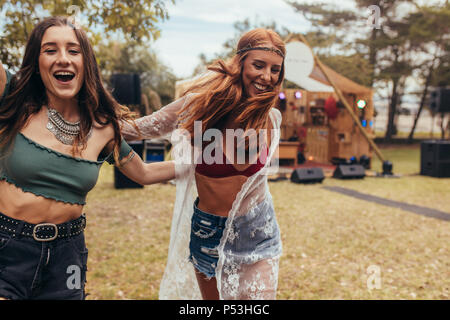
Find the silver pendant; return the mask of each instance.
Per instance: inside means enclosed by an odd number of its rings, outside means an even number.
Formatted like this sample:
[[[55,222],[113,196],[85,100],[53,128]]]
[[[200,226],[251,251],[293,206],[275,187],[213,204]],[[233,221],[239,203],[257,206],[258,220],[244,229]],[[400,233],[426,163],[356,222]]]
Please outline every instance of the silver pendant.
[[[75,139],[75,137],[73,136],[66,135],[57,130],[53,124],[49,121],[46,126],[47,128],[56,138],[58,140],[64,144],[67,145],[72,145]]]
[[[59,112],[51,108],[47,107],[48,111],[47,113],[48,117],[48,122],[46,127],[55,137],[59,141],[66,145],[73,145],[75,138],[79,135],[80,131],[80,121],[74,123],[66,121]],[[91,136],[92,128],[91,128],[88,134],[87,139]],[[81,145],[81,142],[78,144]]]

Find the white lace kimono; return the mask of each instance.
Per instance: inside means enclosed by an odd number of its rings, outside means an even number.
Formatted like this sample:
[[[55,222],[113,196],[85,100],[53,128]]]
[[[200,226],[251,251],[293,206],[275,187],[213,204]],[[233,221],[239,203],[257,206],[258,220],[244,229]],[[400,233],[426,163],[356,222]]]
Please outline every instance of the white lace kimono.
[[[221,299],[275,299],[278,280],[278,267],[282,249],[280,238],[275,247],[270,247],[268,256],[266,249],[264,257],[255,252],[248,252],[243,256],[231,250],[227,244],[239,241],[240,233],[239,226],[235,223],[237,218],[244,215],[264,215],[264,225],[251,226],[255,229],[249,232],[254,234],[258,230],[279,238],[279,227],[274,217],[272,198],[268,188],[267,175],[278,168],[273,164],[277,157],[273,157],[278,148],[281,119],[281,113],[277,110],[272,108],[270,115],[273,127],[269,156],[264,168],[248,178],[237,195],[229,212],[225,228],[218,248],[219,258],[216,270],[217,286]],[[173,214],[167,265],[161,282],[159,299],[201,299],[201,295],[195,274],[193,264],[188,260],[191,225],[191,220],[193,213],[193,204],[197,196],[194,171],[195,167],[192,154],[192,147],[188,139],[176,130],[178,125],[176,112],[181,109],[189,95],[166,106],[153,114],[137,119],[136,123],[140,130],[143,138],[168,137],[172,132],[171,141],[173,145],[172,154],[176,164],[176,198]],[[122,132],[126,140],[138,139],[137,133],[131,125],[125,124]]]

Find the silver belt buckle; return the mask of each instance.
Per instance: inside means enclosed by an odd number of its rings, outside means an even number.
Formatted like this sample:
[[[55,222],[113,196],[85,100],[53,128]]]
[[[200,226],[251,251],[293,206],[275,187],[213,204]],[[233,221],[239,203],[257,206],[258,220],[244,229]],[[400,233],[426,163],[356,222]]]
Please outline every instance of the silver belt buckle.
[[[57,238],[58,234],[58,229],[56,225],[52,223],[42,223],[34,226],[33,231],[33,236],[34,240],[42,242],[51,241]],[[36,234],[37,228],[39,228],[40,227],[53,227],[55,231],[54,232],[54,236],[46,238],[38,238]]]

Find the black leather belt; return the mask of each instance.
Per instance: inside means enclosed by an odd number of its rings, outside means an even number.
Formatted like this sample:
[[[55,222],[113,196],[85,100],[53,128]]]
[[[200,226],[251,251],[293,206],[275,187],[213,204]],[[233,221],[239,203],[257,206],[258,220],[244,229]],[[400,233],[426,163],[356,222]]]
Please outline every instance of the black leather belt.
[[[6,232],[14,236],[26,236],[31,237],[37,241],[47,241],[74,236],[80,234],[84,229],[86,225],[86,219],[84,213],[77,219],[60,224],[47,223],[33,224],[27,223],[27,222],[11,218],[1,213],[0,214],[0,231]]]

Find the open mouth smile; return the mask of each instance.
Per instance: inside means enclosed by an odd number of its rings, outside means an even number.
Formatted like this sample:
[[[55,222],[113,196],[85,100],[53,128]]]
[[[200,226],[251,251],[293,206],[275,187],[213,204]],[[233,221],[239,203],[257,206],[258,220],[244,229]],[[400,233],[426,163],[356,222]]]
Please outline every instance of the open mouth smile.
[[[271,87],[267,85],[263,85],[258,83],[253,83],[253,86],[259,91],[267,91],[271,89]]]
[[[52,75],[60,82],[67,83],[71,81],[75,76],[76,75],[72,72],[68,71],[60,71],[56,72]]]

